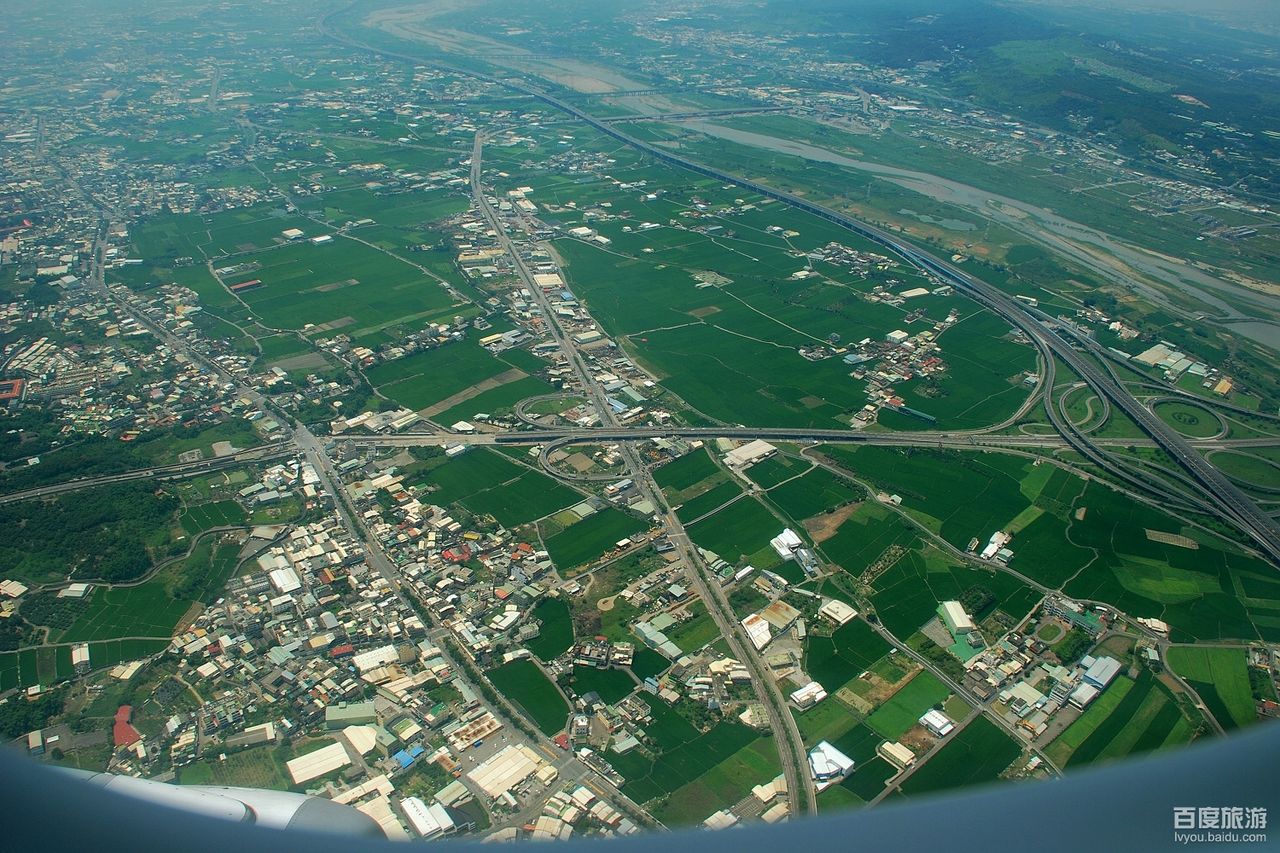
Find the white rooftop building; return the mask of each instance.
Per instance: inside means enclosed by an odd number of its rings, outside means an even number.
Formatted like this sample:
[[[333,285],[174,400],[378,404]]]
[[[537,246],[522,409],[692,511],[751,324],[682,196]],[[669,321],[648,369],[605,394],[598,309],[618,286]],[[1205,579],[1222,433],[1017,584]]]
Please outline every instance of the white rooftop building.
[[[725,829],[733,826],[738,823],[738,817],[725,808],[713,814],[702,822],[707,829],[718,830]]]
[[[288,761],[286,767],[294,783],[299,785],[349,765],[351,761],[346,749],[341,743],[334,743]]]
[[[772,639],[769,623],[761,616],[753,613],[741,621],[749,639],[757,651],[762,650]]]
[[[941,605],[943,619],[948,629],[954,634],[966,634],[976,630],[976,625],[959,601],[944,601]]]
[[[730,451],[725,455],[724,460],[727,465],[738,468],[748,466],[774,455],[777,451],[776,447],[762,440],[756,439]]]
[[[937,737],[944,737],[955,729],[955,725],[946,715],[935,709],[930,709],[919,719],[919,723]]]
[[[770,540],[770,544],[782,559],[787,560],[795,559],[795,551],[804,547],[804,542],[796,533],[787,527],[777,536]]]
[[[542,762],[533,750],[525,746],[510,745],[506,747],[486,761],[468,772],[468,777],[491,798],[497,799],[536,773]]]
[[[857,612],[854,608],[843,602],[835,599],[830,599],[819,608],[819,615],[833,622],[838,626],[842,626],[857,616]]]
[[[1094,659],[1083,674],[1083,679],[1086,684],[1092,684],[1100,690],[1105,689],[1120,671],[1120,662],[1113,658],[1105,656]]]
[[[808,760],[813,778],[819,785],[819,790],[837,782],[853,771],[855,762],[828,742],[824,740],[818,744],[808,753]]]
[[[272,570],[269,574],[270,583],[279,591],[281,595],[286,595],[301,588],[302,584],[297,572],[291,567],[285,567]]]
[[[900,743],[886,741],[877,748],[877,752],[884,758],[892,764],[903,769],[915,763],[916,756],[910,749]]]
[[[437,802],[427,803],[416,797],[410,797],[401,801],[401,807],[412,828],[423,839],[435,838],[453,831],[455,825],[446,808]]]
[[[806,710],[824,699],[828,694],[821,684],[811,680],[808,684],[794,691],[790,695],[791,700],[802,710]]]

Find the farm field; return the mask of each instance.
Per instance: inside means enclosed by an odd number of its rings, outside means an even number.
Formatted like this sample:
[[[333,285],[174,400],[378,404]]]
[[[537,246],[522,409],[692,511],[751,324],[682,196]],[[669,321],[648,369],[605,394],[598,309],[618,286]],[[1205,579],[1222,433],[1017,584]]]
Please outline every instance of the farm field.
[[[472,512],[491,515],[504,526],[513,527],[530,522],[578,502],[582,496],[574,490],[555,481],[539,472],[513,462],[498,453],[486,448],[476,448],[453,459],[447,459],[408,480],[431,489],[426,499],[432,503],[445,506],[459,502]]]
[[[174,628],[191,606],[191,600],[176,600],[171,598],[163,583],[152,581],[136,587],[95,590],[85,613],[58,638],[63,642],[108,639],[116,637],[139,637],[166,638],[172,636]]]
[[[855,762],[854,772],[835,788],[843,790],[846,795],[839,798],[843,805],[858,805],[870,802],[882,793],[888,780],[897,774],[897,768],[877,755],[876,749],[885,739],[863,724],[856,724],[829,742]]]
[[[634,750],[622,755],[606,752],[605,757],[626,780],[622,792],[640,804],[670,793],[698,779],[724,761],[759,739],[759,735],[735,721],[723,720],[704,733],[695,728],[675,710],[653,697],[640,693],[641,698],[650,707],[653,720],[645,729],[652,741],[651,752]],[[768,779],[758,779],[753,785]],[[704,815],[692,819],[700,820]]]
[[[616,669],[601,670],[594,667],[574,666],[572,689],[581,697],[591,692],[596,692],[607,705],[617,703],[636,689],[636,684],[624,670]]]
[[[1145,669],[1136,680],[1125,677],[1118,677],[1091,706],[1048,747],[1047,755],[1068,767],[1106,761],[1187,742],[1194,736],[1195,726],[1188,720],[1167,688]]]
[[[572,646],[574,637],[573,625],[569,607],[561,598],[543,598],[534,607],[531,616],[541,621],[541,629],[538,636],[527,641],[525,645],[534,654],[542,660],[549,662],[565,652]]]
[[[480,393],[446,410],[432,415],[432,419],[447,426],[460,421],[470,421],[479,413],[493,415],[513,409],[520,400],[549,393],[554,390],[551,385],[536,377],[526,376]]]
[[[1012,738],[984,716],[979,716],[960,731],[949,736],[948,742],[922,767],[903,783],[899,790],[902,795],[912,797],[949,789],[983,784],[996,781],[1001,773],[1021,754],[1021,748]]]
[[[180,256],[200,257],[205,249],[211,254],[226,254],[239,251],[250,251],[278,246],[285,242],[282,231],[291,228],[307,229],[316,227],[300,216],[283,216],[284,211],[264,204],[205,216],[197,214],[171,214],[154,217],[134,232],[134,242],[142,256],[155,262],[168,261]]]
[[[489,671],[485,674],[493,684],[495,689],[524,712],[540,731],[549,736],[555,735],[564,729],[570,708],[552,682],[547,679],[534,663],[526,659],[517,659]]]
[[[646,678],[658,676],[671,665],[671,661],[661,654],[637,642],[633,658],[631,669],[634,674],[643,681]]]
[[[366,370],[365,375],[375,388],[401,405],[412,410],[422,410],[487,380],[492,380],[511,371],[518,371],[518,367],[489,352],[473,341],[467,340],[448,344],[412,354],[396,360],[382,363]],[[469,401],[462,404],[470,409],[474,404]],[[525,374],[520,371],[514,378],[524,378]],[[448,421],[443,424],[447,426],[456,421]]]
[[[1226,639],[1254,640],[1280,637],[1280,588],[1264,563],[1199,530],[1191,529],[1159,510],[1134,502],[1096,481],[1086,482],[1062,470],[998,454],[912,449],[827,447],[824,453],[857,475],[903,497],[903,509],[956,548],[964,549],[973,537],[984,543],[992,531],[1015,528],[1010,567],[1074,598],[1104,601],[1131,615],[1161,618],[1171,625],[1174,642]],[[918,536],[902,520],[887,520],[884,509],[862,507],[820,548],[852,574],[858,574],[892,545],[911,549]],[[880,595],[896,585],[903,598],[885,597],[902,616],[897,628],[915,629],[909,622],[928,615],[928,592],[917,583],[927,577],[936,594],[948,594],[933,581],[944,580],[942,559],[927,552],[923,563],[918,555],[898,562],[874,583]],[[1028,589],[1019,593],[1006,576],[994,575],[985,580],[1009,615],[1034,601]],[[957,585],[979,582],[970,569],[950,568]],[[849,525],[874,520],[879,530]]]
[[[1090,483],[1079,501],[1089,509],[1084,519],[1071,526],[1071,538],[1082,547],[1098,549],[1100,559],[1065,585],[1065,591],[1072,597],[1104,601],[1133,616],[1156,616],[1170,624],[1172,641],[1232,639],[1275,641],[1280,638],[1280,587],[1266,562],[1242,554],[1221,541],[1183,527],[1159,511],[1131,501],[1096,483]],[[1146,531],[1184,536],[1194,547],[1154,540]]]
[[[767,493],[768,499],[794,520],[798,522],[816,515],[824,511],[842,506],[861,497],[861,490],[846,480],[823,468],[815,468],[806,474],[770,489]]]
[[[191,536],[216,527],[244,525],[245,513],[238,503],[232,500],[224,500],[217,502],[189,507],[179,519],[184,530]]]
[[[260,788],[284,791],[291,790],[292,781],[285,766],[285,760],[278,755],[279,749],[267,745],[225,754],[225,761],[218,754],[194,762],[177,769],[177,783],[187,785],[211,785]]]
[[[704,604],[697,602],[689,608],[694,618],[678,623],[665,631],[669,639],[686,653],[698,650],[719,636],[719,630],[711,616],[707,612]]]
[[[249,449],[262,444],[261,438],[249,422],[239,419],[232,419],[200,428],[184,429],[181,434],[160,434],[156,436],[145,433],[133,442],[132,449],[153,464],[172,464],[178,462],[179,455],[187,451],[200,450],[206,460],[216,456],[212,445],[217,442],[226,442],[238,449]]]
[[[860,724],[861,717],[842,701],[837,699],[833,701],[824,700],[814,707],[804,711],[793,708],[790,711],[797,724],[798,729],[806,746],[811,747],[824,740],[832,742]]]
[[[56,680],[72,678],[75,674],[71,661],[70,645],[54,648],[30,648],[18,651],[0,653],[0,691],[33,686],[38,684],[49,686]],[[142,659],[166,649],[170,643],[168,639],[149,640],[143,639],[123,640],[118,639],[89,642],[90,668],[97,670],[124,662]]]
[[[725,481],[682,504],[677,510],[677,515],[682,523],[692,523],[743,494],[742,490],[735,482]]]
[[[163,583],[172,598],[182,601],[190,599],[203,604],[212,603],[220,596],[239,565],[240,544],[236,541],[215,544],[212,538],[206,537],[199,542],[188,557],[158,574],[155,582]]]
[[[696,449],[676,459],[668,462],[654,470],[654,478],[661,488],[678,492],[691,487],[721,471],[705,449]]]
[[[780,533],[784,527],[758,500],[748,497],[738,501],[688,527],[689,536],[700,546],[717,554],[728,562],[735,563],[749,558],[757,568],[770,568],[781,561],[769,545],[769,540]]]
[[[51,631],[50,637],[60,642],[73,642],[124,637],[165,638],[170,637],[178,623],[194,604],[212,602],[222,591],[238,565],[239,542],[216,543],[207,535],[194,545],[189,556],[169,564],[145,581],[134,586],[94,589],[76,619],[63,631]]]
[[[840,627],[829,637],[810,635],[807,640],[804,662],[805,672],[832,694],[865,671],[874,663],[890,651],[890,646],[868,625],[859,619],[855,619]]]
[[[227,286],[258,280],[259,285],[241,290],[237,294],[267,328],[316,331],[328,328],[365,327],[388,323],[405,317],[443,310],[454,304],[452,297],[440,284],[413,267],[361,242],[339,235],[328,245],[319,246],[304,242],[239,256],[236,261],[254,265],[225,279]]]
[[[917,724],[920,717],[931,708],[943,702],[950,694],[951,690],[929,672],[923,670],[901,688],[888,700],[867,717],[865,724],[886,740],[896,740]]]
[[[521,476],[527,469],[486,448],[476,448],[452,459],[439,457],[429,460],[426,468],[405,478],[410,484],[428,489],[430,503],[446,506]]]
[[[747,476],[763,489],[770,489],[788,480],[803,474],[811,468],[811,463],[806,460],[797,459],[780,454],[756,463],[746,470]]]
[[[871,598],[884,625],[897,636],[909,636],[934,617],[937,606],[943,601],[957,599],[969,588],[978,587],[988,590],[994,598],[996,607],[1017,619],[1027,615],[1042,597],[1036,591],[1011,575],[956,564],[934,548],[921,551],[908,551],[875,579]]]
[[[782,772],[772,739],[760,737],[710,768],[699,777],[672,792],[668,800],[656,810],[656,816],[667,826],[674,827],[696,824],[726,805],[735,803],[750,795],[753,786],[768,782]]]
[[[794,271],[785,246],[764,231],[765,220],[759,213],[722,217],[735,229],[745,229],[751,236],[710,238],[666,229],[641,236],[601,227],[613,242],[608,252],[579,241],[559,239],[556,249],[566,260],[575,291],[583,297],[602,327],[660,373],[663,384],[708,415],[733,423],[785,426],[833,426],[863,403],[864,386],[850,379],[840,360],[807,361],[798,355],[778,357],[778,347],[793,349],[837,331],[848,340],[882,337],[900,322],[899,309],[862,302],[853,295],[875,283],[875,277],[859,282],[833,267],[821,269],[826,275],[802,286],[784,302],[774,284]],[[996,422],[1013,411],[1026,393],[1010,380],[1034,362],[1029,350],[1008,340],[1003,322],[964,300],[941,300],[931,310],[944,312],[943,303],[959,306],[966,316],[948,331],[942,342],[951,370],[945,397],[912,399],[908,403],[937,417],[941,425],[958,428]],[[862,248],[860,239],[805,215],[795,215],[793,244],[820,246],[830,239]],[[711,268],[733,282],[732,288],[690,288],[687,283],[695,272]],[[740,366],[766,362],[772,365],[767,381]],[[915,398],[915,383],[907,382],[901,390],[909,398]]]
[[[1230,729],[1253,723],[1257,718],[1247,667],[1245,650],[1241,649],[1219,648],[1171,647],[1166,655],[1168,665],[1191,685],[1224,729]]]
[[[920,546],[920,534],[906,521],[888,509],[873,502],[867,502],[855,510],[819,548],[833,562],[855,577],[860,575],[890,548],[912,549]]]
[[[1028,496],[1023,490],[1023,481],[1031,477],[1033,483],[1055,470],[1046,466],[1034,466],[1025,458],[995,453],[982,454],[915,448],[858,447],[854,448],[826,446],[823,453],[860,478],[903,498],[902,505],[953,546],[964,549],[971,538],[978,537],[983,541],[1015,517],[1039,495]]]
[[[565,571],[593,560],[614,548],[617,542],[647,528],[646,522],[613,507],[607,507],[545,539],[545,545],[556,566]]]

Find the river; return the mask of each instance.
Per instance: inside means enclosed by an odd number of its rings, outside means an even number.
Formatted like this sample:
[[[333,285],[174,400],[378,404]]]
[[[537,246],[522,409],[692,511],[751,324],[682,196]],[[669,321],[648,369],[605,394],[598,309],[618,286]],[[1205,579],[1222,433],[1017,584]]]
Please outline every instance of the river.
[[[1260,317],[1280,315],[1280,296],[1262,293],[1216,277],[1185,263],[1130,246],[1100,231],[1064,218],[1049,210],[936,175],[856,159],[807,143],[725,126],[702,120],[687,120],[679,123],[710,137],[867,172],[935,200],[970,210],[1028,237],[1122,285],[1139,291],[1162,307],[1185,316],[1187,311],[1172,303],[1159,289],[1126,273],[1126,269],[1135,270],[1210,307],[1224,328],[1280,351],[1280,325]],[[1258,314],[1246,314],[1214,293],[1228,294],[1233,300],[1257,308]]]

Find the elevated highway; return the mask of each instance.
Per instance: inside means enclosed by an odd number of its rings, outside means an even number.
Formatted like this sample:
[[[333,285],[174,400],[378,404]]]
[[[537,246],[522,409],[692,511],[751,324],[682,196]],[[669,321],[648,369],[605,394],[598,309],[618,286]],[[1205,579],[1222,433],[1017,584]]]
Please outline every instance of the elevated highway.
[[[1119,410],[1126,414],[1204,490],[1204,508],[1246,533],[1272,562],[1280,566],[1280,526],[1181,436],[1137,400],[1115,377],[1080,353],[1071,342],[1049,330],[1032,309],[992,285],[886,231],[815,202],[682,156],[633,136],[618,127],[518,77],[499,77],[437,61],[432,64],[450,71],[514,89],[569,114],[615,140],[653,156],[656,160],[724,182],[732,183],[842,227],[890,251],[924,271],[954,286],[1025,333],[1040,351],[1051,368],[1054,355]],[[1113,472],[1122,468],[1095,448],[1094,441],[1068,424],[1063,436],[1077,451]],[[423,58],[365,45],[333,30],[328,15],[320,24],[322,30],[337,41],[379,54],[421,63]],[[1152,485],[1144,479],[1133,478],[1149,490]]]

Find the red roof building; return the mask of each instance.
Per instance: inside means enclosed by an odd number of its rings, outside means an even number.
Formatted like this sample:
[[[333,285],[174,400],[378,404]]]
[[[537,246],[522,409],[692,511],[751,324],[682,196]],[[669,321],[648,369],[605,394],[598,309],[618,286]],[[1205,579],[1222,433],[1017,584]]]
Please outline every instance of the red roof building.
[[[115,747],[129,747],[141,740],[142,736],[130,723],[132,711],[131,705],[123,705],[118,708],[114,718],[113,729],[113,739]]]
[[[456,563],[463,563],[471,559],[472,553],[470,546],[464,543],[460,546],[455,548],[449,548],[442,552],[442,556],[446,561]]]

